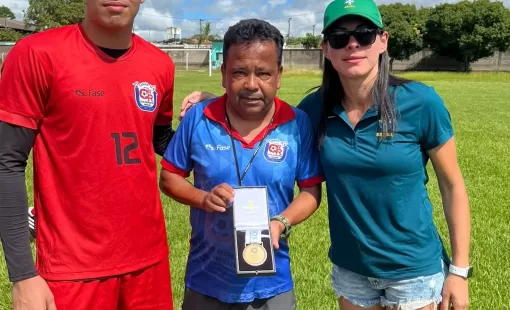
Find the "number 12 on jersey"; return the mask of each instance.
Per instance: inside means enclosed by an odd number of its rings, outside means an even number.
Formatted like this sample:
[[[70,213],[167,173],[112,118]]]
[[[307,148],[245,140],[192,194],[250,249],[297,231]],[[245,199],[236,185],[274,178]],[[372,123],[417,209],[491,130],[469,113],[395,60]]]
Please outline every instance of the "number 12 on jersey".
[[[111,133],[111,137],[114,139],[115,145],[116,161],[118,165],[129,164],[137,164],[141,163],[141,158],[136,158],[130,157],[130,152],[138,148],[139,145],[138,138],[135,132],[124,132],[120,133]],[[123,141],[126,140],[130,140],[122,149]]]

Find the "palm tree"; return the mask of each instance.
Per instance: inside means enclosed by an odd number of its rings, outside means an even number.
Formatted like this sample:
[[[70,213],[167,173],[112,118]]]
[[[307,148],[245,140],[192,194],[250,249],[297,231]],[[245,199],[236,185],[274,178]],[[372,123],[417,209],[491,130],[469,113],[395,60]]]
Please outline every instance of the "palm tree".
[[[199,36],[198,46],[199,46],[205,41],[209,38],[211,30],[211,22],[206,22],[204,26],[201,30],[201,32]]]

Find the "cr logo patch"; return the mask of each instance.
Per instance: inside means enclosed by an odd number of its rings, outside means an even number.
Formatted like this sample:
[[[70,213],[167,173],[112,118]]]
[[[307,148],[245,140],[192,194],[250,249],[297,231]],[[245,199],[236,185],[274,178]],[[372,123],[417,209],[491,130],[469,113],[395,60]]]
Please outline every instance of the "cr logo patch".
[[[149,112],[153,112],[156,108],[157,104],[157,95],[156,86],[145,82],[133,82],[134,88],[135,102],[139,108],[143,111]]]
[[[287,155],[288,151],[288,142],[275,139],[271,140],[268,140],[266,143],[264,154],[265,159],[270,162],[276,163],[280,163],[284,161]]]

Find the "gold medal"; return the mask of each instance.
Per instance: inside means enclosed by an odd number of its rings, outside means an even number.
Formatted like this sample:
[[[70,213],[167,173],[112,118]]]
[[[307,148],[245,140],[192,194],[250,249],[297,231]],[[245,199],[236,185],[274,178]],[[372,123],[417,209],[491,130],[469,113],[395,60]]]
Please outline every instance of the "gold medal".
[[[267,252],[265,248],[260,244],[248,244],[243,251],[243,258],[247,264],[251,265],[252,266],[259,266],[263,264],[266,260],[267,258]]]

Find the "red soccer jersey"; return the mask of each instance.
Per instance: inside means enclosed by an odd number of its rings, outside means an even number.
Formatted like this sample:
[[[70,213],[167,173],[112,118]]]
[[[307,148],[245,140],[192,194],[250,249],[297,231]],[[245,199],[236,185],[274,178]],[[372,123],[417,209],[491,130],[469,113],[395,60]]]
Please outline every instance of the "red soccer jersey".
[[[71,25],[34,34],[19,41],[6,57],[0,81],[0,121],[39,130],[33,150],[34,178],[34,202],[37,212],[37,268],[43,278],[50,280],[60,280],[94,278],[121,274],[139,269],[168,258],[168,249],[164,218],[159,193],[156,158],[152,142],[154,124],[171,124],[173,108],[174,64],[168,55],[134,34],[132,48],[119,59],[110,58],[87,39],[80,25]]]

